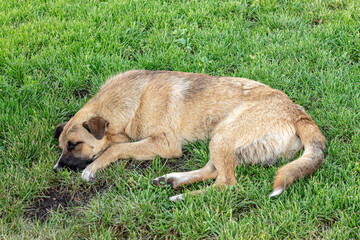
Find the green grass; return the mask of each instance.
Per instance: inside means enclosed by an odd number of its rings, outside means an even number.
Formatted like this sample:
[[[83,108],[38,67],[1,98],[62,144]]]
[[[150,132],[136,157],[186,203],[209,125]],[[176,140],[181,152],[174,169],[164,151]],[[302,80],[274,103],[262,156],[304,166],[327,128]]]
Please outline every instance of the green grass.
[[[0,0],[0,19],[0,239],[111,239],[125,238],[160,239],[358,239],[360,235],[360,79],[360,3],[354,0],[294,1],[263,0],[217,1],[111,0],[86,1]],[[206,142],[189,143],[186,147],[187,157],[181,160],[160,159],[144,164],[137,162],[120,161],[101,172],[95,182],[86,185],[81,179],[80,174],[66,171],[54,175],[52,168],[59,155],[56,142],[52,137],[54,126],[71,117],[100,87],[109,76],[131,69],[172,70],[241,77],[254,79],[285,92],[295,102],[305,107],[327,138],[326,162],[321,169],[311,176],[296,182],[281,197],[269,199],[273,177],[278,167],[240,166],[236,169],[238,184],[230,189],[214,191],[174,204],[168,200],[168,196],[208,186],[209,181],[174,190],[152,186],[150,179],[172,171],[196,169],[204,165],[209,157]],[[66,204],[52,209],[42,218],[34,213],[40,198],[51,191],[56,192],[59,198],[69,199]]]

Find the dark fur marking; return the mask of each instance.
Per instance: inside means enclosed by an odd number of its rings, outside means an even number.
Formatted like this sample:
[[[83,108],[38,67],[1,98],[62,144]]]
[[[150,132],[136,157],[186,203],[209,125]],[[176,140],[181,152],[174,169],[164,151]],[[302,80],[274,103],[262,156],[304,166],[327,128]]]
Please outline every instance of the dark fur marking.
[[[65,122],[61,124],[56,127],[54,131],[54,138],[57,139],[58,139],[62,132],[67,122]]]
[[[132,80],[145,77],[150,75],[150,76],[155,74],[158,72],[154,71],[144,70],[140,70],[138,71],[134,71],[129,74],[129,72],[126,78],[129,80]]]
[[[207,85],[205,81],[198,79],[200,80],[197,80],[191,81],[191,83],[189,87],[190,88],[186,90],[185,95],[186,98],[189,99],[193,98],[196,95],[202,92],[203,92]]]
[[[174,179],[172,178],[167,179],[164,177],[160,177],[157,179],[153,179],[152,182],[153,186],[154,185],[162,187],[160,186],[170,185],[173,189],[174,187]]]
[[[149,75],[151,74],[156,75],[160,75],[165,74],[167,78],[170,73],[171,75],[172,76],[180,78],[178,79],[183,79],[188,82],[190,83],[190,84],[189,88],[185,91],[184,92],[185,98],[189,100],[193,98],[197,95],[204,91],[209,85],[209,82],[214,78],[220,78],[216,76],[211,76],[203,74],[185,73],[178,72],[160,71],[146,71]]]
[[[94,117],[83,123],[83,127],[89,131],[96,139],[100,140],[104,137],[105,133],[106,130],[109,123],[104,119],[101,117]]]
[[[242,152],[243,149],[240,147],[239,147],[236,152],[236,155],[237,159],[240,163],[244,163],[244,158]]]
[[[168,146],[170,149],[170,144],[167,138],[166,133],[163,133],[164,136],[166,141],[167,141]]]
[[[164,185],[166,182],[166,181],[165,177],[159,177],[158,179],[154,179],[152,182],[153,185],[160,186]]]
[[[169,178],[168,180],[167,178],[166,184],[171,186],[171,188],[174,188],[174,179],[173,178]]]
[[[90,164],[94,161],[94,159],[86,158],[78,158],[70,156],[71,157],[63,157],[59,160],[59,164],[58,162],[60,168],[64,167],[74,171],[77,172],[84,169]]]
[[[191,100],[192,99],[197,95],[204,91],[208,85],[208,81],[205,79],[194,79],[190,81],[190,85],[188,89],[185,92],[185,97],[187,100]]]

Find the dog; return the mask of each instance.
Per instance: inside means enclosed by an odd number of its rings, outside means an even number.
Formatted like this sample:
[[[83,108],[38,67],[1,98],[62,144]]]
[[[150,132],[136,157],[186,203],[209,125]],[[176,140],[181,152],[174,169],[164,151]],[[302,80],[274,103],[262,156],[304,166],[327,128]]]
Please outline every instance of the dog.
[[[293,181],[313,173],[324,163],[325,139],[318,127],[302,107],[293,103],[286,94],[261,83],[243,78],[210,76],[202,74],[165,71],[131,70],[115,76],[108,80],[98,93],[83,106],[68,122],[59,125],[55,128],[54,137],[58,139],[61,155],[54,167],[55,172],[64,167],[77,171],[84,169],[81,177],[87,181],[93,180],[100,169],[119,159],[151,160],[157,156],[164,158],[179,158],[182,154],[182,145],[189,141],[209,138],[210,160],[203,168],[193,171],[172,173],[153,179],[152,183],[159,186],[169,185],[174,188],[185,184],[189,184],[209,179],[215,179],[214,185],[219,188],[236,184],[235,167],[239,164],[262,164],[266,165],[275,163],[280,159],[292,159],[304,146],[304,152],[299,158],[283,166],[277,171],[273,186],[273,191],[270,196],[277,196],[286,190]],[[184,200],[184,194],[169,197],[171,201]],[[187,193],[193,195],[201,193],[204,189]]]

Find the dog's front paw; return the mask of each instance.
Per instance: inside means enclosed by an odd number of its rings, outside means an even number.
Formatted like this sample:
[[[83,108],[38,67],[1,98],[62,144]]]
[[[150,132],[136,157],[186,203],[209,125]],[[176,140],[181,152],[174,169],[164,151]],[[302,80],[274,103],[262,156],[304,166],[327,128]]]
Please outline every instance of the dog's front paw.
[[[82,179],[83,179],[88,182],[92,181],[96,176],[96,173],[94,173],[87,169],[85,169],[82,173]]]

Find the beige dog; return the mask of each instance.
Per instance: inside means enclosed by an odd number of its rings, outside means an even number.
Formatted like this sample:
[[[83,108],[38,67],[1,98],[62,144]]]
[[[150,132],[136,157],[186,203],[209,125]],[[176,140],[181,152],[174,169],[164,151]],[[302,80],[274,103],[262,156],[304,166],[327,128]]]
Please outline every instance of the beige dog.
[[[271,196],[279,195],[295,180],[315,172],[324,162],[325,139],[319,129],[301,106],[295,104],[283,93],[258,82],[242,78],[209,76],[202,74],[176,72],[135,70],[126,72],[112,78],[105,84],[97,95],[84,105],[69,122],[56,126],[55,137],[59,139],[59,146],[62,153],[54,168],[55,172],[65,166],[74,170],[85,169],[82,174],[82,178],[89,182],[95,177],[98,170],[119,159],[151,160],[158,155],[163,158],[179,158],[182,154],[182,143],[199,139],[210,138],[210,160],[201,170],[179,173],[171,173],[154,179],[152,183],[160,186],[166,184],[176,187],[209,179],[216,179],[214,184],[218,187],[222,187],[236,184],[235,170],[236,164],[270,164],[281,158],[291,158],[304,146],[305,150],[302,156],[280,168],[277,172]],[[173,200],[184,199],[182,194],[169,198]],[[189,193],[194,194],[202,191]]]

